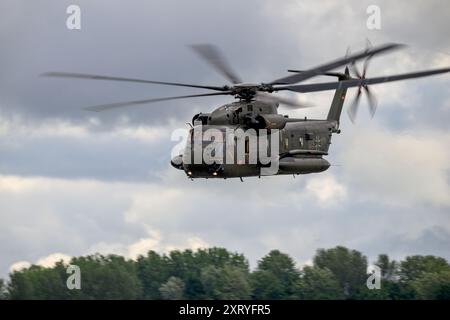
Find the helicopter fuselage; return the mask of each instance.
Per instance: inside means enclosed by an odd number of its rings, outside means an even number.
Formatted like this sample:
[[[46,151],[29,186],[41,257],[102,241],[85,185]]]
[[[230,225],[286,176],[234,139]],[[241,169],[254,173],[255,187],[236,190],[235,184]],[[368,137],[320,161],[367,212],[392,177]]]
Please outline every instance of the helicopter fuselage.
[[[172,160],[172,164],[176,169],[184,170],[189,178],[238,178],[256,176],[291,174],[303,174],[321,172],[329,169],[330,163],[322,157],[327,155],[333,132],[337,132],[337,121],[302,119],[295,119],[278,114],[278,104],[258,101],[241,101],[224,105],[209,113],[201,113],[194,116],[184,152]]]

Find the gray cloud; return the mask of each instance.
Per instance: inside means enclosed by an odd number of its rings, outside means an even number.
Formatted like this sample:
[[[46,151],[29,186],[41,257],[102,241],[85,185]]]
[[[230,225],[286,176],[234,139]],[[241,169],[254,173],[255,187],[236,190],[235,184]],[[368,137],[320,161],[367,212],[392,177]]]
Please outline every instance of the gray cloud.
[[[362,47],[367,36],[375,44],[391,41],[411,44],[409,50],[373,59],[368,74],[372,76],[450,65],[450,45],[444,32],[450,28],[450,15],[445,1],[320,1],[231,1],[223,2],[201,1],[127,1],[77,1],[82,10],[82,31],[70,31],[65,28],[66,8],[72,1],[27,1],[7,0],[0,3],[0,142],[0,275],[5,275],[10,265],[23,260],[34,262],[53,253],[76,255],[99,251],[132,255],[145,247],[159,250],[203,244],[224,246],[245,253],[253,263],[270,249],[277,248],[289,252],[301,263],[312,257],[316,248],[342,244],[363,251],[372,258],[384,251],[398,258],[417,253],[429,253],[447,257],[450,232],[448,198],[440,196],[449,187],[448,166],[434,166],[426,176],[403,164],[406,156],[417,162],[423,158],[414,154],[412,147],[426,145],[431,157],[447,157],[446,146],[450,116],[450,93],[447,75],[373,87],[379,99],[378,113],[371,123],[363,102],[356,127],[344,115],[341,135],[334,137],[330,161],[335,164],[328,173],[297,178],[277,177],[239,181],[189,181],[179,172],[169,167],[170,150],[175,143],[170,140],[170,131],[183,125],[198,111],[206,112],[228,101],[230,97],[171,102],[94,114],[81,110],[83,106],[126,100],[184,94],[196,90],[132,84],[40,78],[39,73],[54,70],[106,74],[172,81],[219,85],[227,83],[186,48],[186,44],[210,42],[221,47],[233,66],[246,81],[268,81],[284,74],[287,68],[306,68],[343,55],[349,45],[355,51]],[[316,93],[301,98],[320,106],[314,110],[290,112],[292,116],[325,116],[333,93]],[[367,4],[378,4],[382,11],[382,30],[370,31],[365,28]],[[373,151],[389,155],[374,171]],[[448,178],[437,178],[438,169]],[[423,188],[410,188],[419,181]],[[398,150],[403,140],[406,152]]]

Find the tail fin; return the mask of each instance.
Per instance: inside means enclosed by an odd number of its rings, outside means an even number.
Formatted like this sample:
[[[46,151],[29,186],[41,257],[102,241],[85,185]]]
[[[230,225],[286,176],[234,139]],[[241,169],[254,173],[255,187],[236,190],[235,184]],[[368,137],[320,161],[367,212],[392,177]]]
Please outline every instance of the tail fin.
[[[335,94],[328,114],[327,119],[327,120],[331,121],[335,121],[339,122],[340,117],[344,102],[347,89],[342,89],[338,88],[335,92]],[[349,70],[347,66],[344,74],[340,74],[339,77],[339,81],[341,81],[346,80],[350,78],[349,74]]]

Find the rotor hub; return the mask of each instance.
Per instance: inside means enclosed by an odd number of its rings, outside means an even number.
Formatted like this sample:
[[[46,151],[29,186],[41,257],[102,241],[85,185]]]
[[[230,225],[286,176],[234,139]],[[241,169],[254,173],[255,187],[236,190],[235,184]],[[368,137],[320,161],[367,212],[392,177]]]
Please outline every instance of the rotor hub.
[[[270,93],[274,91],[273,86],[268,84],[243,83],[239,83],[230,88],[229,88],[233,93],[235,96],[241,99],[246,100],[250,100],[254,98],[258,91],[259,92],[268,92]]]

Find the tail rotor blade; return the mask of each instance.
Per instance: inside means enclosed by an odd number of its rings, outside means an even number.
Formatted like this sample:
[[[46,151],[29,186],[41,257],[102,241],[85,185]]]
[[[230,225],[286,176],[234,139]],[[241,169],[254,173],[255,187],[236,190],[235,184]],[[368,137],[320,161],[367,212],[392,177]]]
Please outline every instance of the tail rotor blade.
[[[368,86],[364,86],[364,88],[366,92],[369,105],[369,108],[372,119],[377,109],[378,102],[375,96],[371,91]]]
[[[364,61],[363,67],[362,78],[365,78],[369,63],[373,56],[374,55],[369,55]],[[368,38],[366,38],[366,52],[369,52],[372,48],[373,46]]]
[[[362,78],[362,74],[358,71],[360,70],[358,69],[356,64],[354,60],[350,65],[350,69],[351,67],[352,72],[356,77],[360,79]]]
[[[372,59],[373,56],[368,56],[364,61],[363,66],[363,70],[361,78],[365,78],[366,77],[366,73],[371,59]]]
[[[370,61],[372,57],[373,56],[369,56],[364,62],[363,66],[363,70],[361,78],[365,78],[366,76],[367,69]]]
[[[348,109],[347,108],[347,113],[352,123],[355,123],[355,121],[358,109],[359,102],[361,94],[361,89],[359,89],[352,103]]]
[[[366,40],[366,49],[367,51],[372,49],[373,46],[371,42],[367,37]]]

